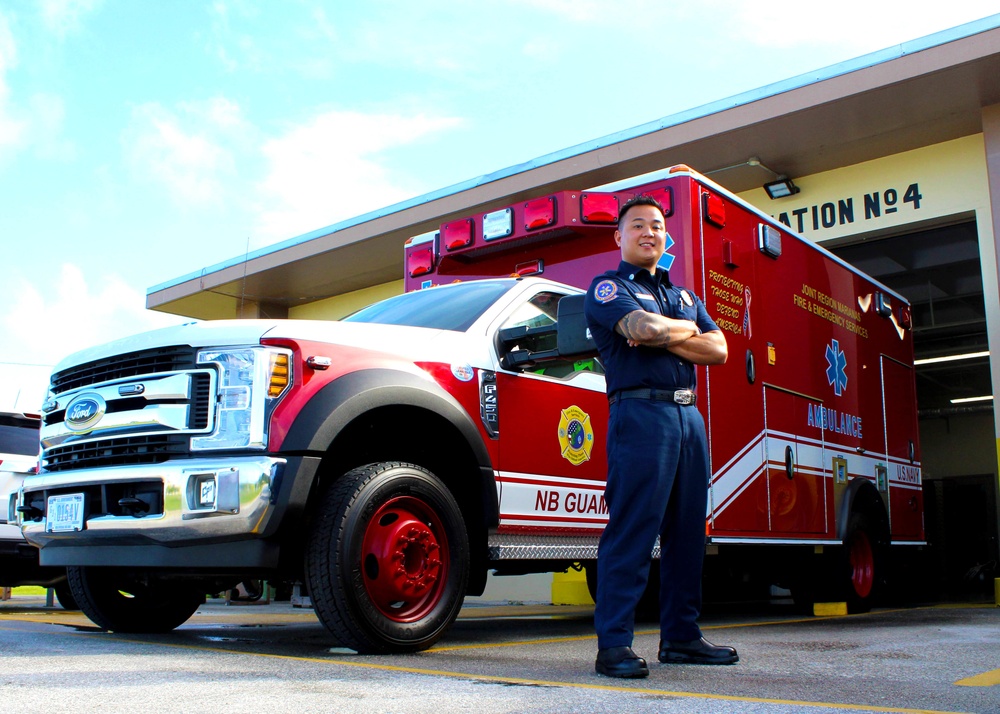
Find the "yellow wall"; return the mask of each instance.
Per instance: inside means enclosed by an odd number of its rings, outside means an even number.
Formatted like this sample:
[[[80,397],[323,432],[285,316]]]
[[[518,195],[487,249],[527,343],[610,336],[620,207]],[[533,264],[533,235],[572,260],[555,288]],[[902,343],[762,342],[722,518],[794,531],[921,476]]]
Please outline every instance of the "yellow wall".
[[[801,193],[772,201],[761,188],[739,194],[742,198],[790,226],[804,236],[818,242],[851,236],[891,231],[910,224],[937,221],[945,217],[964,215],[970,217],[976,212],[985,211],[988,217],[990,206],[984,140],[979,134],[810,176],[792,177]],[[921,197],[919,202],[903,200],[912,185]],[[993,232],[989,221],[980,221],[979,230]],[[849,210],[853,206],[853,220],[849,220]],[[894,191],[895,205],[889,205]],[[866,212],[866,195],[870,207]]]
[[[404,291],[404,284],[402,279],[390,282],[306,304],[289,310],[289,318],[298,319],[335,320],[346,316],[368,305],[383,299],[400,294]]]

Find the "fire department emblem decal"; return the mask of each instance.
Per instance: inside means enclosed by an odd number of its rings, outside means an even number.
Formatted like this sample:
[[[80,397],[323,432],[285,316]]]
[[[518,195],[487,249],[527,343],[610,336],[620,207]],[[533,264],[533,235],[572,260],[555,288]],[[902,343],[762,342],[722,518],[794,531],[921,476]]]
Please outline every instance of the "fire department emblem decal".
[[[575,466],[589,460],[594,440],[594,435],[589,415],[574,405],[562,410],[558,430],[558,436],[562,456]]]

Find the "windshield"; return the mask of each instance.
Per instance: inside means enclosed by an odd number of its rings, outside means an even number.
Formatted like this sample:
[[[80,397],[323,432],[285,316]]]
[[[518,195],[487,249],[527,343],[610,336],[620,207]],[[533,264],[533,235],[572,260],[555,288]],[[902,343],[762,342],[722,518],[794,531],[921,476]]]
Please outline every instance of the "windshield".
[[[513,281],[475,281],[409,292],[374,304],[346,317],[343,321],[398,325],[457,331],[465,331],[502,295],[512,287]]]

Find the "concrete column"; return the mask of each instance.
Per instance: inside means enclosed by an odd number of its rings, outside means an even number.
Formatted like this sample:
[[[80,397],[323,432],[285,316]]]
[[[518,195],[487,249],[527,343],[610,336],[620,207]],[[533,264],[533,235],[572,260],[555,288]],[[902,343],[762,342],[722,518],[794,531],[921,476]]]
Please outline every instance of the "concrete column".
[[[982,120],[989,187],[991,223],[989,227],[979,226],[981,241],[981,257],[984,286],[984,298],[986,311],[992,382],[992,392],[994,396],[994,414],[998,469],[1000,474],[1000,302],[998,286],[1000,282],[1000,245],[997,240],[1000,235],[1000,104],[985,107],[982,111]],[[992,233],[992,246],[982,244],[987,227]]]

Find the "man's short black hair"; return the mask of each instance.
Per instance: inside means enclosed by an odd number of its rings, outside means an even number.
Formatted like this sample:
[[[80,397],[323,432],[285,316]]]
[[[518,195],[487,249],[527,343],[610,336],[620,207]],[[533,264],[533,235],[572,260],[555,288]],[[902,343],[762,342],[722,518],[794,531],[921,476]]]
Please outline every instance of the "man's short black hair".
[[[618,224],[621,224],[626,214],[632,207],[645,205],[652,206],[658,209],[665,218],[666,213],[660,202],[656,199],[646,194],[640,194],[634,196],[624,203],[620,208],[618,218]]]

